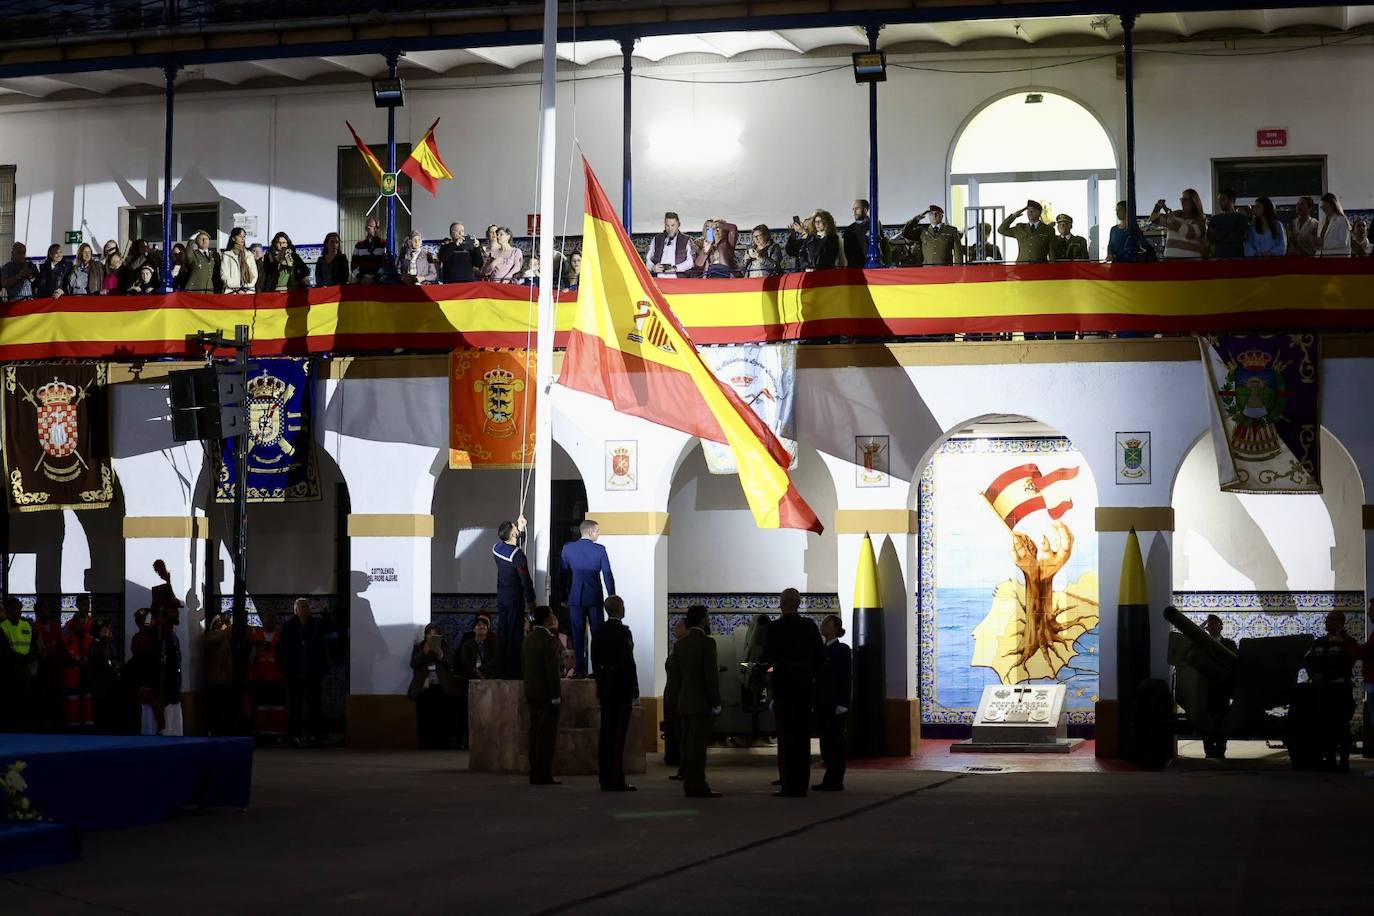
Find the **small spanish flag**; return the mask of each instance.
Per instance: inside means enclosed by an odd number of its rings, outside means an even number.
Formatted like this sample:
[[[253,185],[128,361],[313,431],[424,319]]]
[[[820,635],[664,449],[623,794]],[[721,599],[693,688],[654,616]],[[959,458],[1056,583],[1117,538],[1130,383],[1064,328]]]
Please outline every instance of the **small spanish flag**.
[[[721,383],[706,365],[632,244],[585,158],[585,207],[582,268],[576,314],[559,380],[561,385],[609,400],[616,410],[730,446],[737,459],[740,484],[759,528],[799,528],[819,533],[823,527],[790,480],[791,456],[753,410],[745,405],[731,385]]]
[[[441,157],[434,134],[440,119],[436,119],[419,143],[414,147],[411,154],[398,171],[407,174],[418,184],[428,190],[432,195],[437,196],[438,181],[455,178]]]
[[[380,162],[370,148],[358,135],[349,122],[345,121],[346,125],[354,139],[356,146],[362,154],[365,162],[376,184],[380,187],[382,182],[382,176],[385,170]]]

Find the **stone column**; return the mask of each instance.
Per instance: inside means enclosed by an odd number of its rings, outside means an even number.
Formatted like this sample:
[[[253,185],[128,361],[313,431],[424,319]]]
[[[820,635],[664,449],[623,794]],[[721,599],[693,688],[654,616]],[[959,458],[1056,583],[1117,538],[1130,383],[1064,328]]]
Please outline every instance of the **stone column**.
[[[666,683],[664,668],[668,642],[666,610],[667,594],[667,538],[671,530],[667,512],[605,512],[589,510],[587,517],[600,523],[600,538],[609,555],[618,593],[626,605],[626,624],[630,627],[635,639],[635,658],[643,711],[645,750],[652,752],[658,749],[659,737],[658,724],[662,718],[661,701]]]

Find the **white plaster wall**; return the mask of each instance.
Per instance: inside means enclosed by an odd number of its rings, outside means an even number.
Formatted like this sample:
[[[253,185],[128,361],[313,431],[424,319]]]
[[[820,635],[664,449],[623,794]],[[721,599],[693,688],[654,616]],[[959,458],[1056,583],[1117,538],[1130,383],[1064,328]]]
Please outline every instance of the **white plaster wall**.
[[[1174,492],[1175,523],[1174,588],[1187,591],[1307,591],[1362,590],[1364,586],[1364,540],[1361,515],[1363,488],[1352,459],[1327,431],[1323,431],[1321,471],[1323,494],[1270,496],[1223,493],[1219,488],[1215,455],[1210,437],[1203,437],[1186,457],[1180,469]]]
[[[748,507],[737,475],[710,474],[700,447],[691,450],[677,471],[668,505],[672,527],[668,548],[668,590],[672,593],[778,592],[791,586],[803,592],[835,592],[838,588],[836,540],[832,523],[837,501],[829,472],[814,449],[803,448],[792,478],[798,491],[828,528],[821,536],[798,530],[759,530]]]
[[[745,227],[761,221],[780,226],[794,213],[823,205],[846,221],[852,198],[867,195],[866,89],[855,85],[847,68],[799,79],[733,85],[719,81],[768,79],[846,63],[848,58],[819,57],[796,61],[728,63],[693,67],[636,63],[640,73],[687,82],[634,81],[635,229],[656,229],[665,209],[676,209],[693,230],[704,218],[723,215]],[[1350,207],[1374,204],[1374,186],[1362,153],[1374,140],[1370,101],[1358,92],[1342,100],[1340,113],[1316,102],[1330,97],[1321,74],[1339,71],[1349,86],[1374,80],[1374,57],[1351,44],[1297,55],[1221,59],[1142,53],[1138,62],[1137,123],[1140,206],[1191,185],[1210,198],[1210,158],[1255,155],[1254,130],[1285,125],[1292,147],[1265,155],[1320,154],[1329,156],[1329,184]],[[181,94],[177,104],[174,173],[179,201],[223,201],[221,232],[227,232],[235,210],[256,214],[263,238],[281,228],[299,242],[317,242],[337,224],[336,149],[352,143],[342,122],[348,118],[369,143],[385,140],[385,121],[363,83],[342,87]],[[161,98],[16,106],[0,111],[0,163],[17,165],[17,236],[36,248],[80,225],[101,239],[116,237],[118,208],[159,202],[162,170]],[[494,77],[430,85],[413,79],[397,119],[398,138],[413,141],[438,116],[441,148],[459,180],[441,183],[438,198],[416,192],[416,223],[430,236],[441,235],[451,219],[462,219],[476,235],[489,222],[508,224],[520,236],[534,204],[538,88]],[[1075,97],[1097,115],[1122,153],[1123,87],[1109,58],[1070,66],[1001,74],[916,72],[892,66],[879,94],[882,204],[885,221],[894,222],[946,198],[946,162],[961,125],[988,100],[1029,86]],[[556,230],[580,229],[582,184],[575,138],[618,205],[621,176],[621,84],[592,70],[575,84],[560,84]],[[964,69],[1027,67],[1029,56],[947,55],[920,57],[894,55],[889,62]],[[825,112],[825,130],[803,130],[807,114]],[[711,139],[707,153],[692,145],[696,134]],[[1263,84],[1262,94],[1236,91]]]

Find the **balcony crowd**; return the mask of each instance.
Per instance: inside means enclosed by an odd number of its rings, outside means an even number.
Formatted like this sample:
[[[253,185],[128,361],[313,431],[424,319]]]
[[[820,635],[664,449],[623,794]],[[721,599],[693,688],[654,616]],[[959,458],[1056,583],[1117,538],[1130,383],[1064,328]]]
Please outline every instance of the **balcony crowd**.
[[[685,232],[675,211],[664,214],[663,231],[641,243],[647,267],[658,277],[761,278],[796,272],[867,266],[874,257],[884,267],[946,266],[1005,261],[999,239],[1016,240],[1016,264],[1091,260],[1088,240],[1075,232],[1073,215],[1061,212],[1048,221],[1044,206],[1032,199],[994,227],[986,222],[963,230],[948,222],[943,208],[935,203],[894,231],[884,231],[871,253],[869,202],[855,200],[850,224],[840,226],[830,211],[818,208],[780,233],[760,223],[743,238],[739,227],[725,218],[707,219],[696,236]],[[419,230],[412,230],[392,258],[376,217],[367,219],[364,236],[347,253],[338,232],[328,232],[311,264],[284,231],[276,233],[267,246],[250,241],[244,228],[233,228],[222,251],[204,230],[171,249],[172,288],[195,293],[256,293],[360,283],[430,284],[475,282],[537,285],[540,268],[537,256],[527,256],[509,228],[489,224],[482,242],[468,235],[463,222],[453,222],[441,243],[426,242]],[[1240,207],[1232,190],[1220,192],[1210,215],[1196,190],[1186,189],[1174,210],[1163,198],[1156,202],[1147,220],[1132,227],[1126,202],[1118,202],[1106,249],[1105,261],[1133,261],[1303,257],[1367,257],[1372,253],[1367,221],[1348,217],[1335,194],[1298,198],[1294,217],[1283,221],[1267,196]],[[97,250],[86,242],[70,258],[54,243],[41,261],[30,260],[26,244],[17,241],[0,273],[0,286],[7,301],[72,295],[153,294],[163,292],[162,255],[147,239],[134,239],[123,254],[113,239]],[[581,268],[581,254],[569,238],[555,255],[554,274],[560,289],[576,290]]]

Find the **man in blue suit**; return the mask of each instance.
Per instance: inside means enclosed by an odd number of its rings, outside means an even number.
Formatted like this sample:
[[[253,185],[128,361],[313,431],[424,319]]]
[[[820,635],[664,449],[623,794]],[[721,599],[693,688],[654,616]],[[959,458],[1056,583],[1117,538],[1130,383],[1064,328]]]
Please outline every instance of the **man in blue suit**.
[[[587,629],[589,623],[593,636],[599,631],[604,621],[603,603],[606,595],[615,593],[615,584],[606,548],[598,543],[599,525],[588,518],[580,524],[581,539],[564,545],[561,554],[562,581],[567,584],[567,602],[571,620],[573,645],[575,657],[575,676],[584,677],[588,674]]]

